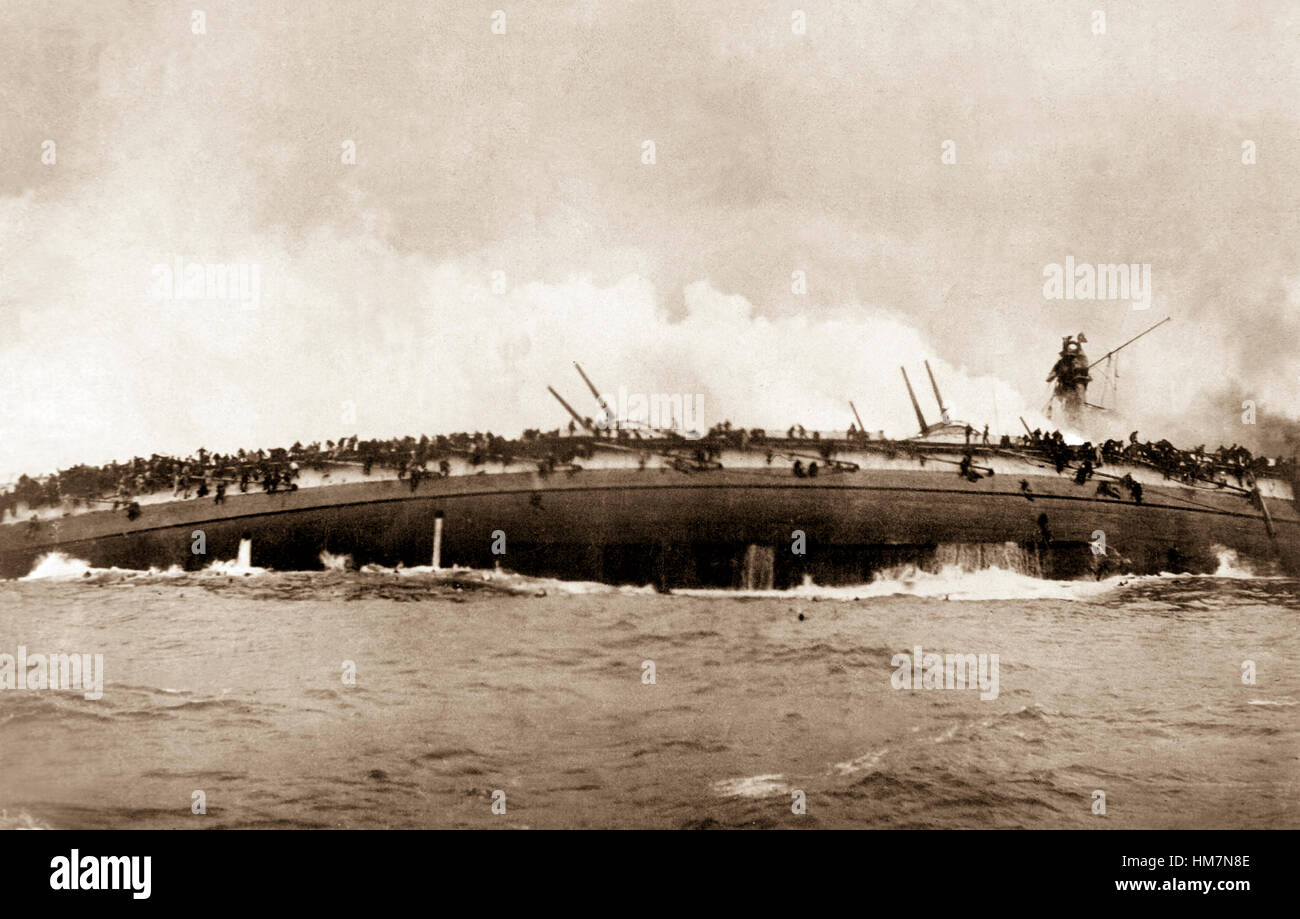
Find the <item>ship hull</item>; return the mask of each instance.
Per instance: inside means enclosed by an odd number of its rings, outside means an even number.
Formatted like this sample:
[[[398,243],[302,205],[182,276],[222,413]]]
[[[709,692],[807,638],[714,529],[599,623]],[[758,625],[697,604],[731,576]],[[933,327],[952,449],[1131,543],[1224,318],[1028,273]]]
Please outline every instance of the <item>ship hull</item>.
[[[40,557],[55,550],[98,567],[195,570],[236,557],[241,539],[252,540],[252,565],[283,570],[320,569],[323,555],[350,556],[354,565],[430,565],[437,517],[442,516],[441,564],[480,567],[500,565],[523,573],[660,586],[790,586],[810,577],[819,583],[859,583],[881,569],[905,563],[935,565],[947,558],[943,548],[957,546],[997,563],[999,547],[1013,551],[1030,573],[1059,578],[1126,572],[1214,571],[1225,548],[1263,571],[1300,574],[1300,522],[1292,500],[1266,499],[1269,521],[1241,495],[1175,485],[1147,487],[1143,502],[1101,497],[1065,476],[991,476],[972,483],[946,470],[860,470],[800,479],[774,469],[723,469],[685,473],[670,469],[589,469],[546,476],[531,472],[454,476],[423,481],[417,489],[395,480],[328,486],[273,494],[230,495],[221,505],[207,499],[146,505],[138,519],[128,520],[122,511],[101,511],[0,527],[0,577],[23,577]]]

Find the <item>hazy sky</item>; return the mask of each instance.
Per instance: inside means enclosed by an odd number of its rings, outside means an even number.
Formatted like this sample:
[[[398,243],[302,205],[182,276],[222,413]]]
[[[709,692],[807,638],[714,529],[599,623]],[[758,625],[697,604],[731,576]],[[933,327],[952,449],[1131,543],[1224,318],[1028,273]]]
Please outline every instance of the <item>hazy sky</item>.
[[[1125,353],[1119,399],[1144,436],[1280,445],[1300,411],[1300,115],[1300,7],[1290,2],[1051,3],[607,2],[135,2],[2,2],[0,16],[0,481],[84,461],[331,438],[479,429],[507,433],[568,422],[545,385],[594,410],[569,362],[579,359],[606,391],[703,394],[706,418],[774,429],[846,427],[852,398],[870,426],[906,436],[915,427],[897,369],[904,362],[918,384],[930,359],[956,415],[1018,433],[1017,413],[1035,421],[1061,337],[1084,329],[1094,357],[1167,314],[1175,320]],[[1150,263],[1154,295],[1146,312],[1126,302],[1045,299],[1043,268],[1070,257],[1082,263]],[[254,305],[160,296],[154,266],[177,261],[255,267],[261,295]],[[1243,398],[1257,402],[1258,426],[1241,424]],[[1094,34],[1094,8],[1106,10],[1105,34]],[[495,8],[504,10],[505,35],[493,33]],[[1243,164],[1243,142],[1253,142],[1257,163]]]

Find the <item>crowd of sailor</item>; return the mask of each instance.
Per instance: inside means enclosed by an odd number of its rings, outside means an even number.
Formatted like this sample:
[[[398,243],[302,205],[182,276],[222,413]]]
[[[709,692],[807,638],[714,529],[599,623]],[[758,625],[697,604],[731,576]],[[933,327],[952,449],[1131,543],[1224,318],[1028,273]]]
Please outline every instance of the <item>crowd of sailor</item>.
[[[852,467],[833,458],[839,450],[868,449],[884,451],[887,456],[914,455],[925,464],[924,442],[887,440],[851,425],[845,437],[831,438],[793,424],[781,439],[757,428],[743,429],[722,421],[697,438],[633,428],[603,429],[588,423],[592,437],[570,421],[567,438],[560,429],[544,432],[532,428],[514,441],[490,432],[364,440],[352,434],[336,441],[222,454],[201,449],[185,457],[158,455],[99,466],[78,465],[40,479],[23,476],[0,496],[0,522],[18,516],[19,508],[95,505],[125,508],[129,518],[140,514],[137,496],[170,492],[175,499],[210,498],[220,505],[230,493],[295,491],[303,469],[321,470],[340,463],[358,466],[367,477],[377,467],[393,471],[415,491],[423,480],[450,475],[452,457],[461,457],[471,466],[533,462],[543,475],[561,468],[573,472],[581,468],[576,461],[593,455],[600,439],[639,453],[642,469],[654,451],[695,468],[713,467],[724,449],[766,449],[768,462],[793,460],[792,471],[797,477],[814,477],[825,469]],[[958,474],[974,481],[993,471],[973,463],[974,450],[1005,449],[1039,457],[1060,474],[1071,473],[1080,486],[1098,476],[1098,496],[1118,496],[1113,480],[1140,502],[1142,486],[1131,479],[1098,474],[1107,465],[1144,465],[1160,471],[1166,479],[1228,487],[1231,480],[1248,492],[1270,462],[1241,446],[1179,450],[1168,441],[1142,442],[1135,430],[1125,442],[1112,439],[1099,444],[1068,445],[1060,431],[1033,430],[1014,438],[1004,435],[993,445],[986,425],[980,433],[967,424],[964,433],[968,449],[961,462],[938,459],[958,466]],[[1278,471],[1294,475],[1293,463],[1277,458]]]
[[[1095,470],[1109,464],[1145,465],[1160,471],[1164,478],[1186,484],[1210,483],[1222,487],[1234,479],[1238,488],[1250,489],[1255,480],[1272,465],[1267,457],[1256,457],[1247,448],[1234,444],[1228,447],[1221,445],[1214,451],[1207,451],[1204,444],[1188,450],[1179,449],[1167,440],[1152,442],[1139,440],[1137,431],[1130,433],[1127,442],[1111,438],[1100,444],[1067,445],[1059,431],[1047,434],[1035,428],[1024,440],[1027,446],[1045,454],[1060,474],[1068,467],[1076,468],[1076,479],[1081,484],[1091,478]],[[1289,463],[1279,456],[1276,461],[1277,467],[1286,467]]]
[[[216,503],[223,503],[228,492],[261,492],[296,491],[303,468],[321,470],[330,464],[347,463],[361,467],[367,476],[375,466],[396,469],[399,477],[417,484],[423,476],[449,474],[448,456],[462,454],[478,465],[489,457],[510,453],[511,441],[488,433],[411,437],[361,441],[357,435],[305,446],[298,442],[287,448],[240,450],[230,454],[214,453],[202,448],[185,457],[155,454],[100,466],[78,465],[38,480],[25,475],[0,496],[0,522],[9,514],[16,515],[19,504],[35,509],[69,502],[75,507],[85,504],[102,504],[131,509],[137,496],[170,492],[175,499],[210,498]]]

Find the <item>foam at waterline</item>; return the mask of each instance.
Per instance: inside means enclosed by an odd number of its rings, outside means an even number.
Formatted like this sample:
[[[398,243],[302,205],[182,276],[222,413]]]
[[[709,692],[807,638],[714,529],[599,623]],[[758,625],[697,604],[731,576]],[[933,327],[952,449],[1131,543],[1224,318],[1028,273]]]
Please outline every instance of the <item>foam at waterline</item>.
[[[326,570],[337,571],[345,571],[353,567],[351,556],[346,554],[340,555],[335,555],[326,550],[322,550],[319,556],[319,560]]]
[[[1294,579],[1286,575],[1268,574],[1260,574],[1249,561],[1240,558],[1236,551],[1216,544],[1210,547],[1218,562],[1218,566],[1214,574],[1176,573],[1164,571],[1159,574],[1134,579],[1138,581],[1154,579],[1160,580],[1208,578],[1234,580],[1285,581]]]
[[[925,570],[937,572],[949,567],[955,566],[965,571],[970,572],[993,568],[1039,578],[1043,575],[1038,554],[1035,550],[1013,542],[995,543],[942,543],[936,546],[932,561],[921,564]],[[902,569],[884,569],[884,577],[891,577],[893,572]]]
[[[93,569],[87,561],[71,557],[59,551],[54,551],[38,557],[29,573],[19,579],[23,581],[36,580],[53,580],[80,578],[106,569]]]
[[[119,568],[115,567],[103,568],[95,567],[86,561],[56,550],[38,557],[34,563],[31,571],[17,580],[23,581],[48,580],[70,580],[102,575],[120,575],[126,577],[159,576],[184,572],[176,566],[166,571],[155,568],[144,570]]]
[[[730,597],[848,601],[901,595],[948,600],[999,600],[1032,599],[1086,600],[1142,580],[1132,576],[1116,576],[1100,581],[1050,581],[994,567],[969,572],[956,565],[945,566],[937,574],[910,565],[888,570],[871,583],[846,586],[818,586],[807,576],[801,586],[784,590],[674,589],[673,594],[704,597]]]
[[[172,577],[192,574],[176,564],[165,570],[152,567],[146,570],[113,567],[103,568],[93,566],[84,560],[73,557],[57,550],[38,557],[29,573],[17,580],[67,580],[106,575],[114,575],[128,578],[151,577]]]
[[[95,567],[83,559],[75,558],[57,550],[38,557],[29,573],[17,579],[21,581],[54,580],[76,580],[107,575],[128,578],[172,578],[207,574],[228,575],[233,573],[244,574],[266,574],[268,569],[254,568],[242,569],[237,567],[237,562],[217,560],[201,571],[187,571],[178,565],[173,565],[166,569],[152,567],[146,570],[114,567]]]
[[[245,576],[270,574],[271,569],[241,565],[238,560],[216,560],[198,573],[227,576],[238,575]],[[173,569],[166,573],[170,574],[175,570]],[[181,572],[189,574],[194,574],[194,572]]]
[[[1220,554],[1220,567],[1214,574],[1164,573],[1156,575],[1117,575],[1102,581],[1049,581],[994,567],[972,572],[951,564],[936,573],[912,565],[887,570],[871,583],[836,587],[818,585],[808,576],[799,587],[787,589],[750,590],[730,588],[673,588],[672,595],[711,598],[838,600],[847,601],[888,596],[910,596],[950,600],[990,600],[1041,599],[1086,600],[1117,589],[1169,579],[1219,578],[1233,580],[1291,580],[1285,576],[1259,575],[1237,560],[1233,552],[1227,558]],[[21,581],[72,580],[105,575],[135,578],[220,577],[274,575],[274,569],[240,565],[239,560],[215,560],[202,570],[188,571],[175,564],[166,569],[100,568],[58,551],[41,555]],[[447,580],[449,575],[466,575],[505,585],[543,588],[557,593],[647,595],[658,593],[652,585],[636,586],[532,577],[502,570],[451,566],[435,570],[430,566],[392,567],[368,564],[361,567],[359,573],[397,577],[423,576]],[[321,562],[328,572],[347,572],[351,567],[351,557],[321,552]],[[323,573],[307,571],[294,574]]]
[[[396,567],[392,568],[374,564],[367,564],[360,569],[361,573],[406,577],[420,576],[452,581],[468,577],[490,583],[521,587],[535,587],[557,592],[577,595],[607,593],[634,594],[652,594],[656,592],[653,586],[620,586],[588,581],[573,581],[523,575],[501,569],[479,569],[456,565],[435,569],[431,566]]]
[[[1244,560],[1240,559],[1236,550],[1217,545],[1211,547],[1218,561],[1218,567],[1212,576],[1218,578],[1251,579],[1258,577],[1252,567]]]
[[[241,575],[266,574],[269,569],[253,566],[251,562],[252,546],[252,539],[244,538],[240,540],[236,559],[232,561],[215,560],[203,570],[207,573],[226,575]]]

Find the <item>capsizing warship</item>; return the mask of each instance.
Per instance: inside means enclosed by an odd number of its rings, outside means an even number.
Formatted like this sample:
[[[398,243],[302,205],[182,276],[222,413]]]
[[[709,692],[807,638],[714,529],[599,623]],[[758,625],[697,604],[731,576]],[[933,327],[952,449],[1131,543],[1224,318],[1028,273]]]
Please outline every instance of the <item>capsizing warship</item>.
[[[339,450],[306,456],[299,487],[266,493],[225,493],[221,499],[176,500],[164,490],[95,510],[93,501],[47,508],[0,525],[0,577],[22,577],[44,556],[57,552],[102,568],[199,570],[219,559],[279,570],[312,570],[344,557],[353,565],[505,568],[523,574],[673,588],[689,587],[784,588],[811,581],[821,585],[854,584],[900,568],[997,567],[1051,579],[1092,578],[1124,573],[1215,572],[1228,552],[1257,571],[1300,576],[1300,521],[1296,464],[1173,451],[1170,446],[1118,441],[1072,446],[1036,430],[992,443],[969,425],[952,420],[926,362],[942,420],[928,424],[904,367],[900,369],[920,430],[908,439],[870,438],[854,406],[850,430],[826,435],[791,429],[785,437],[723,425],[697,436],[584,417],[551,388],[573,421],[568,434],[530,432],[520,440],[461,444],[438,437],[418,463],[435,462],[438,473],[404,477],[406,464],[366,461]],[[1133,340],[1089,363],[1082,334],[1066,338],[1048,381],[1055,385],[1048,413],[1068,429],[1083,429],[1093,372]],[[577,368],[606,413],[609,409],[581,367]]]

